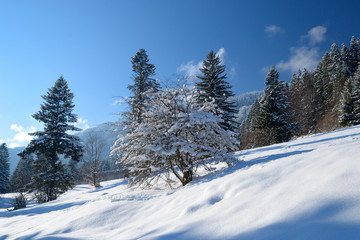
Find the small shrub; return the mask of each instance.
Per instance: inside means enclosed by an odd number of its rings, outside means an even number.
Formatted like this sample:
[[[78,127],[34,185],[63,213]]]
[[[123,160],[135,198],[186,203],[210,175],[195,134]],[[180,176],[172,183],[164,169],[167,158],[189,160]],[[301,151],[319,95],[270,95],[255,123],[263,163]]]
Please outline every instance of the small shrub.
[[[43,192],[36,192],[34,194],[34,198],[36,199],[37,203],[41,204],[40,203],[48,202],[48,198],[46,194]]]
[[[26,200],[25,196],[21,191],[18,196],[16,196],[13,203],[14,209],[15,210],[19,209],[27,207],[26,206]]]

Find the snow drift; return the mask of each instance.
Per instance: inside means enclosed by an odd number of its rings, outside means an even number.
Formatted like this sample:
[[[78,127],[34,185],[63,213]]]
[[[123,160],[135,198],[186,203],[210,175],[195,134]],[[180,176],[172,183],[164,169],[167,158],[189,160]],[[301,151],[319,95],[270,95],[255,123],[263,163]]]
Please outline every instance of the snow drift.
[[[321,134],[302,138],[286,143],[244,151],[236,154],[240,161],[236,166],[198,179],[184,187],[180,187],[174,190],[160,188],[150,190],[143,190],[135,188],[127,188],[125,179],[103,182],[101,189],[95,190],[87,185],[79,185],[54,201],[38,205],[33,203],[23,210],[7,211],[12,194],[3,195],[0,201],[0,239],[360,239],[360,125],[325,134]]]

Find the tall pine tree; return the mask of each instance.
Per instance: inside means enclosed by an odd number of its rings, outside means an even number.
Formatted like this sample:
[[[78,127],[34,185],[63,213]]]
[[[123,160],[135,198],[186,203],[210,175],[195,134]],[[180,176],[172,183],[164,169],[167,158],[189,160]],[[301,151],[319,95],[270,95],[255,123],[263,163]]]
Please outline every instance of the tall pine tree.
[[[8,188],[8,183],[10,175],[9,155],[8,149],[5,143],[2,143],[0,146],[0,193],[6,193]]]
[[[229,97],[234,96],[233,92],[231,90],[231,85],[225,80],[227,77],[225,73],[225,66],[221,64],[220,57],[216,55],[212,50],[203,62],[202,68],[200,68],[202,75],[196,77],[201,80],[195,84],[200,91],[198,100],[201,105],[205,102],[214,101],[217,106],[218,110],[213,113],[218,116],[219,116],[224,120],[219,124],[226,130],[234,130],[236,123],[234,120],[234,115],[237,111],[233,102],[229,101]]]
[[[134,121],[138,123],[142,122],[144,112],[148,109],[147,104],[149,100],[146,94],[147,91],[153,91],[155,92],[159,90],[160,86],[156,80],[151,77],[157,73],[155,72],[156,68],[153,64],[149,63],[149,59],[145,49],[140,49],[131,60],[133,71],[134,84],[128,86],[128,89],[131,90],[132,94],[128,103],[130,107],[130,111],[127,119],[131,122]]]
[[[74,105],[72,100],[74,96],[70,91],[67,83],[61,75],[52,88],[48,90],[47,95],[42,96],[45,102],[41,106],[41,110],[33,115],[33,118],[44,124],[44,130],[30,134],[36,137],[30,143],[19,155],[24,157],[30,154],[35,154],[37,158],[34,161],[34,173],[32,181],[32,189],[47,195],[45,201],[50,201],[56,199],[58,195],[66,191],[73,186],[71,173],[61,160],[62,158],[69,159],[70,163],[78,162],[82,156],[83,152],[83,147],[78,136],[69,135],[69,131],[77,131],[81,130],[73,125],[77,120],[77,115],[72,113]]]
[[[273,141],[277,143],[286,141],[290,140],[294,126],[290,121],[290,113],[291,113],[288,100],[288,88],[285,82],[279,80],[279,74],[273,65],[266,76],[266,87],[264,91],[264,95],[260,103],[260,111],[259,116],[257,122],[257,128],[264,130],[265,133],[273,134]]]

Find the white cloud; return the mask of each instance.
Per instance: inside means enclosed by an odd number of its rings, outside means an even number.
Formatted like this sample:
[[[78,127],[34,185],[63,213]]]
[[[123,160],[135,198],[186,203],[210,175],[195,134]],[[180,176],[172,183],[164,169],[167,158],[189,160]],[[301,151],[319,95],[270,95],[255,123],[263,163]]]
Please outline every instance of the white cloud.
[[[203,61],[196,63],[193,62],[195,61],[190,61],[184,64],[181,64],[180,67],[177,68],[177,72],[181,72],[182,73],[187,77],[191,79],[195,78],[196,76],[200,74],[200,69],[202,66]]]
[[[83,130],[85,130],[89,128],[88,121],[89,120],[84,119],[83,120],[80,116],[77,121],[74,125],[74,126],[79,128]]]
[[[28,134],[36,131],[35,127],[32,126],[29,131],[23,131],[18,133],[14,136],[13,140],[19,143],[27,143],[31,141],[34,137]]]
[[[10,129],[14,131],[19,132],[23,131],[24,129],[21,125],[13,124],[11,124]]]
[[[310,41],[309,42],[310,45],[314,45],[321,42],[325,40],[325,34],[327,30],[327,28],[323,26],[315,26],[317,27],[313,27],[310,31],[309,29],[307,36],[306,34],[306,38]]]
[[[10,129],[16,132],[17,132],[14,136],[13,138],[5,140],[10,148],[16,148],[14,147],[24,146],[28,144],[34,137],[28,134],[36,131],[36,127],[32,126],[26,129],[22,126],[17,124],[11,124]]]
[[[320,59],[319,60],[319,55],[318,48],[309,48],[305,46],[303,46],[299,48],[292,48],[291,51],[292,55],[288,61],[280,61],[276,66],[278,69],[283,70],[288,70],[294,72],[300,69],[306,68],[308,70],[313,70],[317,65]]]
[[[1,139],[0,140],[0,144],[5,143],[5,140]]]
[[[284,32],[284,31],[281,27],[274,25],[269,25],[271,26],[266,26],[264,31],[270,36],[273,36],[279,33]]]
[[[10,148],[15,148],[21,146],[19,144],[15,143],[11,143],[7,146]]]
[[[226,53],[225,48],[220,48],[216,54],[216,57],[217,55],[220,59],[222,64],[225,64],[225,60],[224,59]]]
[[[191,80],[195,78],[196,78],[196,76],[200,74],[200,68],[202,67],[203,61],[200,61],[196,63],[195,61],[189,61],[188,63],[182,64],[177,68],[177,72],[182,73],[188,78]],[[217,55],[220,59],[222,64],[226,63],[225,62],[225,59],[224,59],[226,52],[225,48],[220,48],[216,53],[216,57]]]

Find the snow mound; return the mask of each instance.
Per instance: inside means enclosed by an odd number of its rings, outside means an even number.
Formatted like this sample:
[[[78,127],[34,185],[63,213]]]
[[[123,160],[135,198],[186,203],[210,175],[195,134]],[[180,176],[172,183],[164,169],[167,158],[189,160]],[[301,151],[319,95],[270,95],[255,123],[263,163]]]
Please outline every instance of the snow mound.
[[[27,208],[15,211],[6,211],[12,194],[2,195],[0,201],[0,239],[360,239],[360,125],[325,134],[321,134],[302,138],[286,143],[239,152],[235,155],[240,160],[236,166],[198,179],[187,186],[171,190],[143,190],[135,188],[128,188],[125,180],[103,181],[101,189],[95,190],[87,185],[80,185],[64,194],[55,201],[38,205],[30,204]]]

